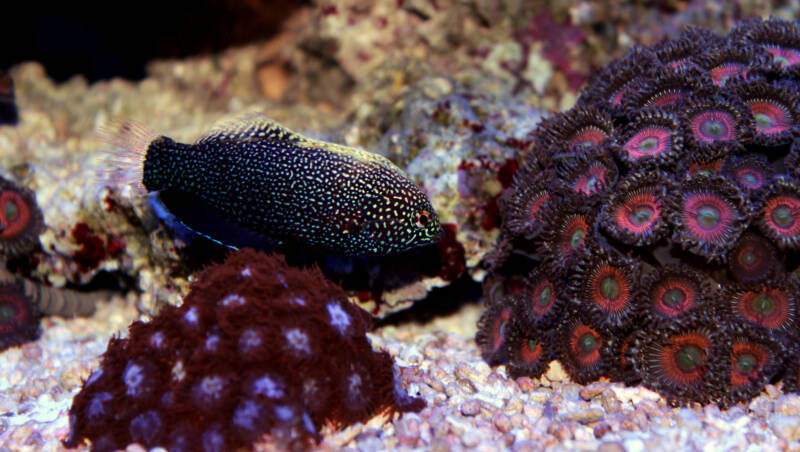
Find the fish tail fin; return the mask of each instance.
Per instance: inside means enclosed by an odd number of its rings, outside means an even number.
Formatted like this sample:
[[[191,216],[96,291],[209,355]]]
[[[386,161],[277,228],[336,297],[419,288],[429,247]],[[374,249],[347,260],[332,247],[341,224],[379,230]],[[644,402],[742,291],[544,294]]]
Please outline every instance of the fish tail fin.
[[[97,172],[98,183],[99,187],[131,187],[136,194],[143,194],[147,192],[142,182],[144,163],[150,143],[160,135],[145,125],[129,119],[119,119],[106,122],[98,128],[97,135],[100,141],[104,143],[104,163]]]

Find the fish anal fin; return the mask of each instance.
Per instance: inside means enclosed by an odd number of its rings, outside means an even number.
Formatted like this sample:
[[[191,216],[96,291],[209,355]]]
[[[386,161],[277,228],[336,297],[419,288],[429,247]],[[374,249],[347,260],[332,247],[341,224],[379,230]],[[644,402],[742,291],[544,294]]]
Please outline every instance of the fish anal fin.
[[[191,234],[195,234],[223,246],[233,249],[248,247],[265,250],[272,250],[281,245],[282,241],[278,239],[265,236],[258,232],[246,228],[227,218],[224,213],[206,203],[198,197],[180,190],[168,189],[158,193],[157,201],[163,206],[179,225]]]

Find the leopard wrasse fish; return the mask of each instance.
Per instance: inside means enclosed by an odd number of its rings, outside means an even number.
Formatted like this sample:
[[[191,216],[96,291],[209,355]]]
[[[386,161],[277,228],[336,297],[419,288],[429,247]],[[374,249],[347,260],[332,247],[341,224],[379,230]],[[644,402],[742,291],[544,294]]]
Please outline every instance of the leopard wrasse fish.
[[[107,177],[115,184],[131,185],[140,192],[155,192],[163,206],[183,227],[232,248],[269,243],[275,245],[291,243],[333,253],[359,256],[392,254],[438,241],[442,233],[438,218],[428,198],[403,172],[386,158],[363,150],[309,138],[288,129],[260,114],[250,115],[218,125],[191,144],[180,143],[131,121],[112,123],[100,131],[113,146],[109,153],[115,164]]]

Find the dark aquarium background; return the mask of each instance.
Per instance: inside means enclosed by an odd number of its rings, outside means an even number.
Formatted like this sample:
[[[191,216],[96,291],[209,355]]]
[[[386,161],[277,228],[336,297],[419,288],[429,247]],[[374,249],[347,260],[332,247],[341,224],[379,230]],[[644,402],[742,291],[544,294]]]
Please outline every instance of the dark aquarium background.
[[[145,64],[152,59],[181,58],[220,51],[226,48],[272,37],[280,30],[281,24],[299,8],[310,6],[310,2],[301,0],[253,0],[239,1],[210,0],[206,1],[142,1],[117,3],[101,2],[11,2],[3,6],[3,24],[0,28],[0,42],[3,50],[0,54],[0,69],[6,69],[16,63],[29,60],[38,61],[46,67],[49,76],[57,81],[64,81],[77,74],[83,74],[90,82],[117,77],[135,80],[145,78]]]

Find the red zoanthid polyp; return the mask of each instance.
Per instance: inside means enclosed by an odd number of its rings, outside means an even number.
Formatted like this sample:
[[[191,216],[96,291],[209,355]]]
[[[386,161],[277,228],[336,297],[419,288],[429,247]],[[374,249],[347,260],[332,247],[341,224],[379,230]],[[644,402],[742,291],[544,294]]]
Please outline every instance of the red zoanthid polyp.
[[[78,447],[90,439],[92,451],[121,450],[134,441],[148,447],[164,447],[171,451],[224,451],[247,447],[257,440],[271,440],[286,448],[306,448],[320,439],[325,426],[341,427],[369,419],[376,414],[421,410],[426,402],[406,394],[393,370],[393,359],[386,351],[374,351],[365,334],[372,320],[368,313],[349,302],[341,288],[324,278],[318,268],[298,269],[288,266],[282,257],[245,249],[230,255],[224,263],[211,265],[200,274],[180,307],[167,307],[149,322],[136,322],[130,326],[128,339],[112,338],[97,370],[85,381],[70,410],[70,435],[63,443],[68,447]]]
[[[755,234],[748,233],[741,236],[729,254],[728,268],[735,280],[744,285],[755,284],[768,280],[778,271],[778,255],[773,244],[768,240]]]
[[[608,330],[630,329],[636,308],[633,302],[633,297],[640,274],[639,264],[629,259],[618,256],[611,256],[602,252],[589,252],[577,268],[574,279],[570,285],[573,291],[572,298],[578,305],[578,309],[592,316],[592,323]]]
[[[589,320],[578,317],[570,321],[563,322],[557,333],[557,352],[560,359],[570,377],[579,383],[584,384],[594,380],[601,376],[606,375],[610,367],[611,354],[608,334],[599,328],[592,325]]]
[[[35,194],[30,190],[0,176],[0,254],[7,256],[18,256],[29,252],[39,244],[39,235],[44,229],[43,215],[36,202]]]
[[[534,174],[519,172],[515,176],[517,180],[526,180],[520,184],[521,189],[517,191],[506,191],[500,201],[507,213],[506,219],[507,227],[511,228],[517,233],[523,235],[538,235],[546,222],[544,214],[554,188],[550,184],[552,177],[546,174]]]
[[[505,363],[508,359],[510,355],[510,346],[515,336],[515,332],[518,328],[513,313],[515,310],[513,306],[509,305],[497,305],[486,310],[479,321],[480,329],[476,337],[476,341],[480,347],[482,357],[488,362],[493,365]]]
[[[722,365],[727,356],[723,354],[724,341],[718,334],[707,328],[687,322],[684,325],[647,334],[639,334],[638,342],[633,365],[641,376],[644,385],[661,393],[671,405],[680,405],[687,402],[699,402],[703,403],[718,400],[723,392],[722,375]]]
[[[727,177],[733,180],[744,192],[748,193],[762,188],[771,182],[774,172],[772,167],[765,156],[756,154],[748,154],[727,159],[722,169],[722,173]]]
[[[642,281],[639,286],[640,292],[633,297],[638,301],[639,318],[642,322],[656,330],[660,330],[664,327],[695,315],[708,315],[714,307],[712,300],[715,294],[707,285],[704,275],[687,266],[673,265],[664,266],[659,272],[650,272]]]
[[[679,157],[679,152],[683,146],[683,137],[679,132],[680,128],[675,115],[662,109],[646,109],[637,113],[630,124],[625,128],[617,146],[612,146],[620,160],[630,167],[649,163],[653,163],[659,166],[668,165],[675,162]]]
[[[617,185],[617,189],[608,198],[606,204],[601,207],[599,220],[601,228],[614,239],[629,245],[650,245],[662,239],[668,230],[666,197],[667,191],[666,183],[670,179],[656,171],[651,171],[647,175],[639,174],[633,174]]]
[[[745,327],[737,332],[735,336],[730,338],[731,343],[727,365],[730,375],[724,386],[725,395],[720,403],[725,406],[748,400],[761,392],[766,384],[780,371],[786,356],[785,349],[780,343],[773,340],[755,335]]]
[[[800,185],[795,178],[777,181],[761,191],[763,208],[758,216],[759,224],[763,233],[773,240],[779,248],[797,250],[800,246]]]
[[[526,376],[537,378],[547,371],[552,356],[554,343],[553,335],[544,334],[538,337],[520,337],[514,342],[511,350],[508,364],[509,374],[515,377]]]
[[[579,384],[605,377],[631,384],[639,382],[661,393],[670,404],[717,403],[724,406],[747,401],[759,393],[764,383],[789,374],[794,390],[800,332],[796,322],[800,264],[800,76],[800,23],[773,18],[743,21],[724,37],[700,28],[687,28],[677,37],[650,48],[636,47],[596,73],[571,110],[552,115],[529,134],[535,137],[532,148],[520,150],[520,175],[503,195],[501,233],[487,266],[485,290],[492,300],[486,318],[508,311],[520,316],[510,316],[501,355],[485,354],[492,365],[506,364],[512,376],[539,376],[542,367],[533,345],[552,344],[553,355]],[[479,338],[496,337],[497,322],[480,322]],[[792,355],[790,372],[785,372],[783,347]],[[512,357],[527,356],[531,366],[518,365]],[[535,339],[525,346],[520,338]],[[521,298],[518,287],[527,288]]]
[[[763,79],[755,79],[751,80],[735,80],[729,87],[750,111],[753,117],[755,126],[753,138],[754,143],[771,147],[789,143],[793,140],[793,130],[800,122],[800,112],[795,94],[796,87],[790,82],[769,82]]]
[[[0,351],[38,339],[41,333],[40,326],[41,313],[36,299],[33,293],[27,293],[23,280],[4,273],[0,278]]]
[[[561,279],[552,275],[541,269],[537,269],[527,276],[522,300],[520,302],[520,320],[527,325],[547,329],[556,325],[562,312],[567,293],[566,287],[562,284]]]
[[[749,217],[749,207],[745,202],[740,191],[732,184],[721,177],[699,175],[682,181],[679,189],[674,191],[669,200],[672,206],[673,240],[692,252],[705,257],[710,261],[724,260],[727,252],[741,233]]]

